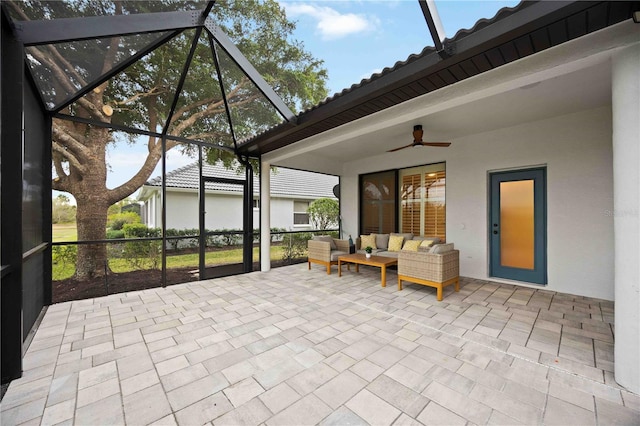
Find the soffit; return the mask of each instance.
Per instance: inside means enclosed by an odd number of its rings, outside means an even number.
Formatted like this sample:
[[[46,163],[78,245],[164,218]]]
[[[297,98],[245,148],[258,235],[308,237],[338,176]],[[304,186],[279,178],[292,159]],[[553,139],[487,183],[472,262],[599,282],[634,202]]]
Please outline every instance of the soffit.
[[[640,2],[580,2],[524,2],[514,9],[503,9],[492,20],[481,20],[470,30],[460,31],[452,40],[445,40],[445,48],[453,52],[452,56],[442,59],[433,48],[427,48],[419,55],[413,55],[406,60],[336,95],[315,107],[298,115],[297,125],[283,124],[242,143],[238,148],[241,153],[256,156],[265,154],[401,104],[429,93],[433,93],[460,82],[605,28],[630,18],[633,10],[640,9]]]

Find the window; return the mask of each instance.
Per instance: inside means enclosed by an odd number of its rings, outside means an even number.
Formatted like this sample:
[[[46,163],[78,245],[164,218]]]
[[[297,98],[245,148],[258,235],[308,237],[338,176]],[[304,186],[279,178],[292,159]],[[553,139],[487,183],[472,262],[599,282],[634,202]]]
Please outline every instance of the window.
[[[309,201],[294,201],[294,225],[309,225],[309,213],[308,215]]]
[[[360,191],[361,201],[360,205],[361,209],[360,234],[381,233],[388,233],[395,232],[396,228],[396,170],[369,174],[361,176]]]
[[[360,234],[402,232],[410,232],[416,235],[436,236],[445,241],[446,233],[446,213],[445,192],[446,180],[445,163],[434,164],[411,168],[367,174],[360,177]]]
[[[254,198],[253,201],[253,208],[255,209],[259,209],[260,205],[259,200],[258,198]]]
[[[446,233],[446,210],[445,193],[446,175],[444,163],[400,170],[400,226],[401,232],[410,232],[416,235],[436,236],[445,241]]]

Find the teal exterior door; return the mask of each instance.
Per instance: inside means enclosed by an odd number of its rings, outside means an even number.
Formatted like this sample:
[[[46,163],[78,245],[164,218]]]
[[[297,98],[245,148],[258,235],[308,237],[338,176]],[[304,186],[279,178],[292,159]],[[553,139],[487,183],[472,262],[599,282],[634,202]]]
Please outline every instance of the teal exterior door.
[[[490,251],[490,276],[540,284],[547,284],[546,221],[546,168],[538,168],[515,171],[490,173],[490,216],[489,229]]]

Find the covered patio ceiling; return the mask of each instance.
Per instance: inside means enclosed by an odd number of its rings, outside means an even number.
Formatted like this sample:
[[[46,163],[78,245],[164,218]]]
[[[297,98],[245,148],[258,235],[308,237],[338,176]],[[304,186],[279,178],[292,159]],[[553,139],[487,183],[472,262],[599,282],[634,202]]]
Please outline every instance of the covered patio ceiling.
[[[525,84],[501,93],[490,94],[474,101],[471,94],[461,95],[469,102],[442,102],[443,95],[437,96],[427,95],[400,107],[393,108],[307,139],[263,156],[273,165],[340,175],[344,164],[376,156],[383,166],[385,158],[411,158],[420,149],[420,157],[439,161],[448,154],[464,149],[465,143],[472,143],[473,135],[520,124],[605,106],[611,105],[611,68],[605,61],[587,68],[544,80]],[[423,141],[449,141],[453,144],[448,148],[421,147],[411,148],[393,153],[387,153],[387,150],[412,143],[412,129],[414,124],[422,124],[424,131]]]
[[[425,157],[438,161],[463,147],[468,136],[604,106],[611,105],[611,81],[610,58],[620,40],[637,40],[637,26],[630,18],[636,3],[616,3],[554,2],[554,5],[523,3],[514,9],[504,10],[489,21],[482,21],[472,29],[444,42],[453,53],[449,56],[428,48],[417,57],[413,57],[327,100],[319,106],[298,115],[296,126],[281,125],[239,145],[240,152],[262,155],[263,160],[273,165],[341,175],[345,164],[366,158],[380,160],[381,164],[390,159],[411,159],[417,149],[424,151],[420,156],[423,164]],[[453,141],[450,148],[414,148],[392,153],[386,151],[412,143],[412,127],[420,123],[424,130],[424,141]],[[472,68],[484,61],[485,69]]]

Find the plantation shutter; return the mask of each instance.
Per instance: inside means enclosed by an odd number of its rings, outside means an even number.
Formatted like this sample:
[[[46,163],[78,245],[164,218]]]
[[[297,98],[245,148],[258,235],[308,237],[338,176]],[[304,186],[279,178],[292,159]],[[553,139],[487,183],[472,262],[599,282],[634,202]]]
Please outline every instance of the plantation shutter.
[[[403,175],[401,184],[402,184],[401,192],[402,196],[401,209],[401,232],[407,233],[411,232],[417,235],[421,234],[421,223],[420,225],[422,206],[422,195],[421,174]]]
[[[400,232],[426,236],[438,236],[443,242],[446,238],[446,207],[445,198],[446,174],[443,163],[402,170],[400,174]]]
[[[424,236],[436,236],[443,240],[446,240],[446,215],[445,190],[446,184],[445,170],[433,173],[425,173],[425,190],[424,231]]]

